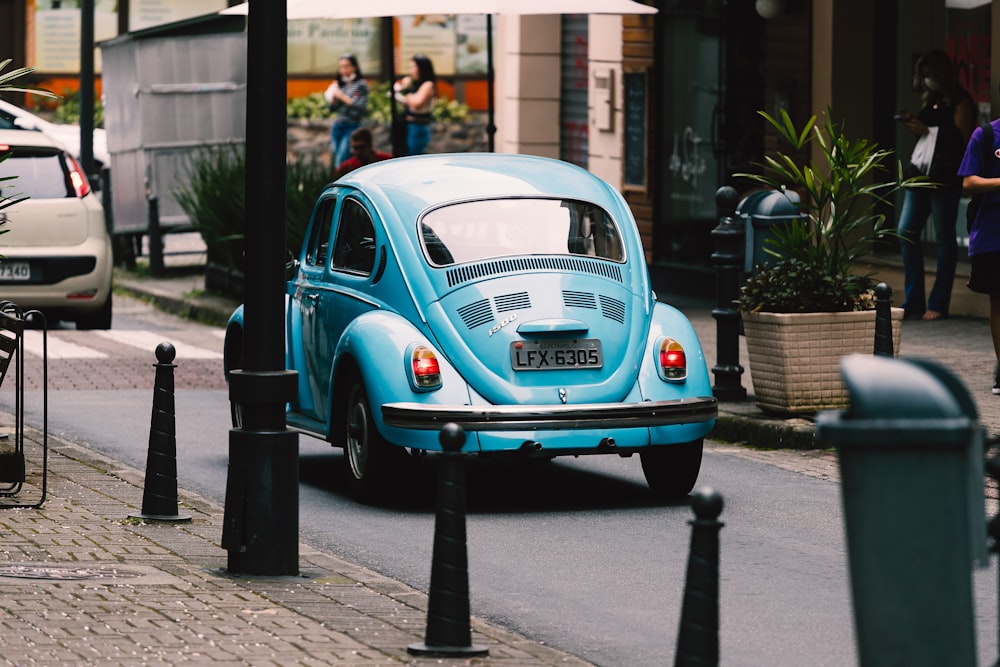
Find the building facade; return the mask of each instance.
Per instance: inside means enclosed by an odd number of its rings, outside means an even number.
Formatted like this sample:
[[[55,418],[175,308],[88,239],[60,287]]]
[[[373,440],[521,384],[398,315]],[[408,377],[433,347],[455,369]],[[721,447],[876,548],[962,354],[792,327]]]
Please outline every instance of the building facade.
[[[798,124],[829,109],[852,136],[869,138],[906,160],[914,142],[891,118],[897,109],[917,110],[920,101],[909,85],[914,60],[932,47],[946,50],[961,69],[963,83],[980,105],[981,118],[989,118],[1000,100],[991,75],[996,65],[990,42],[1000,20],[986,0],[641,0],[659,10],[655,15],[583,15],[497,16],[492,18],[495,76],[495,150],[548,156],[574,162],[621,189],[636,215],[650,263],[696,275],[685,283],[713,285],[711,230],[719,223],[714,192],[723,184],[743,187],[734,174],[751,170],[777,145],[756,112],[786,110]],[[36,9],[54,0],[0,0],[0,40],[14,56],[31,50]],[[131,0],[117,4],[119,32],[138,8],[145,14],[168,0]],[[902,285],[892,244],[875,255],[890,285]],[[971,297],[959,278],[952,309],[979,314],[984,305]],[[481,108],[480,80],[445,82],[459,99],[476,89],[474,108]],[[289,92],[296,95],[326,86],[324,78],[290,81]]]

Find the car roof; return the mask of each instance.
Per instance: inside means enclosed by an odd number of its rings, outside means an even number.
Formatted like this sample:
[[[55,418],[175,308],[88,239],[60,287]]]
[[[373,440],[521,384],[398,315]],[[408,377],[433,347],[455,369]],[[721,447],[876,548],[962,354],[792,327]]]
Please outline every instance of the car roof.
[[[476,153],[452,153],[395,158],[375,163],[352,171],[336,183],[359,188],[375,201],[380,199],[397,210],[403,219],[413,219],[422,211],[441,204],[471,199],[518,196],[547,196],[573,198],[589,201],[609,209],[615,209],[621,202],[620,196],[614,188],[591,173],[570,163],[545,157],[516,154]]]
[[[56,139],[45,133],[32,130],[14,130],[0,129],[0,144],[5,145],[28,147],[41,147],[56,148],[62,150],[66,150],[64,146]]]

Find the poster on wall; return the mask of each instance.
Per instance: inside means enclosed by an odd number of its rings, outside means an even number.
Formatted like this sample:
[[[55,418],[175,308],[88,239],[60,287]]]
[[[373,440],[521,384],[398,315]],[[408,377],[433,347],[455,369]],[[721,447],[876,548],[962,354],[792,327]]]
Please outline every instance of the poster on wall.
[[[227,7],[227,0],[129,0],[129,30],[134,31],[183,20],[197,16],[215,13]]]
[[[29,55],[29,63],[45,73],[79,73],[81,14],[79,0],[35,0],[34,53]],[[95,41],[112,38],[117,34],[117,0],[95,0],[94,22]],[[95,70],[100,71],[100,50],[95,48]]]
[[[457,73],[466,75],[477,74],[487,74],[487,17],[482,14],[463,15],[456,16],[456,65]]]
[[[456,44],[455,15],[434,14],[430,15],[400,16],[395,19],[396,24],[395,33],[397,41],[395,52],[395,71],[401,75],[409,73],[411,58],[418,53],[428,57],[433,64],[436,75],[450,76],[456,74]]]
[[[340,20],[293,20],[288,22],[288,73],[295,75],[317,75],[331,77],[336,73],[340,57],[345,54],[352,54],[357,58],[362,74],[379,72],[381,41],[378,18]]]

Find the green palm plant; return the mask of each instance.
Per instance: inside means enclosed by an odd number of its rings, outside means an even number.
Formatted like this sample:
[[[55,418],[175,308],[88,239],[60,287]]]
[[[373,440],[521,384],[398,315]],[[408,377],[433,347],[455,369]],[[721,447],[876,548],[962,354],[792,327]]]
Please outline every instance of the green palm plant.
[[[58,98],[53,93],[39,88],[20,86],[12,83],[17,79],[33,72],[38,68],[24,67],[5,72],[4,71],[13,59],[0,60],[0,92],[27,92],[45,97]],[[10,182],[16,179],[16,175],[0,177],[0,211],[28,198],[20,194],[7,195],[3,194]],[[7,219],[5,214],[0,214],[0,227],[6,225]],[[0,163],[9,157],[9,153],[0,154]],[[8,229],[2,228],[0,234],[7,233]]]
[[[762,249],[779,260],[777,264],[756,268],[741,291],[740,306],[747,311],[787,312],[858,310],[873,308],[871,275],[859,275],[853,272],[858,260],[869,253],[872,242],[897,233],[887,226],[885,208],[893,206],[893,198],[901,188],[934,186],[924,177],[904,178],[902,164],[897,161],[894,172],[887,166],[893,153],[865,139],[851,139],[844,134],[843,125],[832,120],[831,110],[827,109],[825,122],[819,126],[814,115],[799,130],[784,109],[778,119],[762,111],[758,112],[776,131],[779,138],[797,153],[805,152],[814,141],[822,160],[800,164],[791,154],[780,151],[765,157],[762,173],[735,174],[783,193],[803,215],[782,225],[775,225]]]

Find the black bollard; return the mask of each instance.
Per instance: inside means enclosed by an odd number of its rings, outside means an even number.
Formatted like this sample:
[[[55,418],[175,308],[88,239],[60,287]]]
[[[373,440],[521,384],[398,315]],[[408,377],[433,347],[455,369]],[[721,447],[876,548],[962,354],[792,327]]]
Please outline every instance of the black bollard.
[[[148,232],[149,254],[149,272],[151,276],[161,276],[164,272],[164,244],[162,230],[160,224],[159,207],[157,195],[149,195],[147,199],[148,209]]]
[[[465,480],[464,462],[461,450],[465,440],[464,429],[453,423],[447,423],[441,430],[439,438],[443,448],[439,473],[435,528],[425,642],[408,645],[408,652],[415,655],[450,657],[488,655],[488,648],[471,644],[471,637],[466,533]]]
[[[1000,555],[1000,514],[996,514],[987,524],[987,533],[990,538],[989,550],[993,553]],[[995,486],[1000,487],[1000,455],[994,455],[989,457],[985,461],[985,472],[993,481]],[[1000,621],[998,621],[998,646],[1000,646]],[[1000,576],[998,576],[998,595],[1000,595]],[[1000,657],[993,663],[995,667],[1000,664]],[[998,575],[1000,575],[1000,564],[998,564]],[[1000,606],[1000,597],[998,597],[998,606]]]
[[[719,215],[719,225],[711,231],[715,249],[710,259],[716,268],[716,308],[711,312],[717,323],[717,363],[712,369],[715,379],[712,395],[721,400],[746,400],[747,390],[740,384],[744,369],[739,362],[739,344],[740,314],[734,306],[739,293],[741,271],[744,263],[745,243],[743,224],[734,214],[739,198],[738,192],[730,186],[723,186],[716,191],[716,203]]]
[[[692,534],[675,660],[675,667],[715,666],[719,665],[719,641],[718,637],[719,621],[719,531],[724,524],[717,520],[723,508],[723,497],[711,488],[701,488],[692,495],[691,505],[697,519],[689,522],[692,527]]]
[[[178,514],[175,414],[174,399],[174,368],[175,348],[171,343],[163,342],[157,346],[155,353],[158,363],[154,364],[155,370],[154,390],[142,509],[142,513],[134,516],[143,519],[161,521],[190,521],[191,517]]]
[[[890,286],[885,283],[879,283],[875,288],[875,297],[876,311],[874,345],[873,355],[893,357],[894,351],[891,316],[892,290]]]

